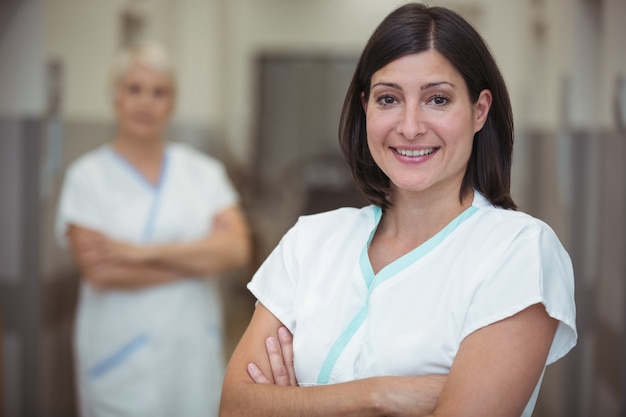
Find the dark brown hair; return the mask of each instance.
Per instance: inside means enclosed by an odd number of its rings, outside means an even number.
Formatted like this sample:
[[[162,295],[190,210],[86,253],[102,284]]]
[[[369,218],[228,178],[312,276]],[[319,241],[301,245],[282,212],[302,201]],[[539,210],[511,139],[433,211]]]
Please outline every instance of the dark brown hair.
[[[469,23],[455,12],[441,7],[430,7],[417,3],[410,3],[396,9],[383,20],[371,36],[361,55],[345,98],[339,126],[339,143],[358,186],[370,202],[383,208],[388,208],[390,203],[386,197],[390,191],[390,180],[375,163],[367,146],[366,120],[361,98],[362,92],[368,99],[372,75],[387,64],[405,55],[432,50],[438,51],[454,66],[464,79],[472,103],[477,102],[481,90],[488,89],[492,94],[492,104],[485,124],[481,130],[475,134],[472,152],[460,190],[461,199],[475,188],[489,200],[493,205],[509,209],[517,209],[510,195],[510,179],[513,139],[513,119],[510,101],[505,83],[496,63],[483,39]]]

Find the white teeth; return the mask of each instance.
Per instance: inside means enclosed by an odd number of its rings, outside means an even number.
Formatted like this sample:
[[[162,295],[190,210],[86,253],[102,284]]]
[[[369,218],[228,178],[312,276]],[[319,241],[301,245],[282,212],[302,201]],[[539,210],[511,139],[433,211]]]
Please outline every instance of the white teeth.
[[[414,150],[410,150],[396,149],[397,153],[404,156],[415,157],[420,156],[424,156],[432,153],[435,152],[436,148],[432,148],[430,149]]]

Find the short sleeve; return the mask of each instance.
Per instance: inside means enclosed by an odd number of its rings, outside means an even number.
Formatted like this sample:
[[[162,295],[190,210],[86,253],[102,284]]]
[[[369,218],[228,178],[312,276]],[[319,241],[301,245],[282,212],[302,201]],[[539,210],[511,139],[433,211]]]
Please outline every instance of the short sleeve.
[[[73,224],[97,230],[99,230],[101,221],[97,201],[96,191],[98,187],[93,182],[92,178],[82,164],[74,164],[69,167],[66,172],[60,196],[55,223],[55,236],[60,245],[66,248],[67,244],[67,239],[66,234],[68,225]]]
[[[223,164],[216,160],[214,162],[214,181],[212,185],[214,190],[211,197],[218,212],[228,208],[237,204],[239,200],[239,197],[229,177]]]
[[[182,143],[172,143],[171,148],[174,160],[174,164],[179,174],[187,176],[187,180],[197,188],[206,198],[207,207],[211,207],[212,213],[218,213],[239,203],[239,196],[229,177],[226,169],[223,163],[218,159],[192,147],[190,145]],[[197,179],[201,179],[200,183]]]
[[[254,275],[247,287],[258,300],[293,333],[295,329],[294,301],[296,298],[297,272],[298,268],[294,254],[297,234],[297,224],[286,233],[278,244]]]
[[[468,310],[462,332],[463,338],[480,328],[512,316],[534,304],[542,303],[550,316],[558,320],[559,324],[547,360],[548,365],[562,357],[576,344],[577,334],[575,322],[574,281],[571,260],[555,234],[546,224],[537,220],[522,228],[510,238],[502,238],[478,272],[476,286]]]

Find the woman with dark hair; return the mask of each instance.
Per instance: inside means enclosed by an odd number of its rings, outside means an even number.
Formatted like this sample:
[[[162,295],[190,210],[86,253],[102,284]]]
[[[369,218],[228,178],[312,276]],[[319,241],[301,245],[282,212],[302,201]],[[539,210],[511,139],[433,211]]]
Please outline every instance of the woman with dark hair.
[[[503,416],[528,417],[532,413],[545,367],[565,355],[576,343],[573,271],[570,258],[549,225],[517,210],[509,192],[513,134],[511,107],[503,79],[481,36],[462,18],[448,9],[410,3],[397,9],[384,19],[365,46],[347,94],[340,123],[340,144],[357,183],[372,205],[360,209],[344,208],[299,219],[260,268],[248,286],[259,301],[251,321],[230,361],[222,391],[221,416]]]
[[[389,192],[389,178],[381,174],[380,168],[376,165],[367,149],[366,116],[363,110],[363,96],[369,99],[371,78],[376,71],[395,59],[410,54],[433,50],[439,52],[460,74],[465,82],[471,103],[476,103],[482,90],[489,90],[491,94],[491,106],[485,126],[476,133],[473,149],[461,188],[461,197],[475,189],[489,199],[491,203],[502,208],[515,209],[516,205],[509,194],[510,174],[513,140],[513,116],[506,86],[495,62],[482,38],[459,15],[444,8],[430,8],[417,3],[392,12],[373,35],[361,56],[345,100],[340,126],[340,143],[357,183],[372,203],[386,208],[389,202],[385,197]],[[406,12],[413,7],[413,13]]]

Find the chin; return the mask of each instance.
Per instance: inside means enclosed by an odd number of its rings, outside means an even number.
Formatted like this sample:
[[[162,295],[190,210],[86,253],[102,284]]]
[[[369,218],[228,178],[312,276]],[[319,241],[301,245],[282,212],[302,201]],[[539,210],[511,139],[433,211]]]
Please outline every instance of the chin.
[[[433,185],[431,181],[427,178],[421,175],[418,177],[412,176],[403,176],[395,179],[391,178],[390,179],[395,189],[401,190],[418,192],[427,189]]]
[[[160,131],[156,131],[153,129],[135,129],[130,132],[132,136],[138,140],[147,141],[154,140],[160,137]]]

